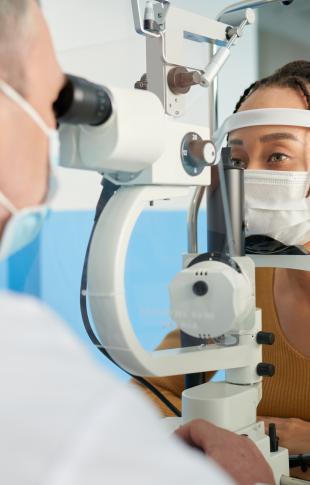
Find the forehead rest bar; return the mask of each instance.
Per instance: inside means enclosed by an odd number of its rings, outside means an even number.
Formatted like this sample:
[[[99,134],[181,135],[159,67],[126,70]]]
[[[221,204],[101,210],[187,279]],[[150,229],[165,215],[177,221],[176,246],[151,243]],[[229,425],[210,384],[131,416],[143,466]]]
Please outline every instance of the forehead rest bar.
[[[218,130],[214,133],[213,140],[218,150],[220,149],[227,134],[228,134],[235,130],[248,127],[269,125],[278,126],[294,126],[310,128],[310,111],[301,109],[275,108],[267,108],[265,109],[258,109],[239,112],[234,114],[227,118]]]

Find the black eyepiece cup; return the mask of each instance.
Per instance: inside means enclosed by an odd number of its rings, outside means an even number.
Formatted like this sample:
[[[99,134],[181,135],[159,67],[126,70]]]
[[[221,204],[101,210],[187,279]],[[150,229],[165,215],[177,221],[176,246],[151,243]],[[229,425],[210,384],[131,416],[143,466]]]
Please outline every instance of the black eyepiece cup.
[[[110,97],[104,87],[88,81],[79,77],[71,75],[67,75],[67,80],[57,100],[54,104],[54,110],[58,123],[67,123],[77,125],[83,124],[84,125],[98,126],[104,124],[110,117],[112,113],[112,106]]]

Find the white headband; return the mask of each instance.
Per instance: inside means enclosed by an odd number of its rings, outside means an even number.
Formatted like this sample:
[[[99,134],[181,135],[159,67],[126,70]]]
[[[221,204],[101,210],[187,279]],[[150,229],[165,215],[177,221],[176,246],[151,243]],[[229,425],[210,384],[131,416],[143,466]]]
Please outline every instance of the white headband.
[[[223,142],[227,134],[235,130],[247,127],[255,126],[268,125],[296,126],[310,128],[310,110],[281,108],[273,109],[268,108],[264,109],[258,109],[239,112],[234,114],[227,118],[218,130],[214,133],[213,140],[218,151],[221,147]]]

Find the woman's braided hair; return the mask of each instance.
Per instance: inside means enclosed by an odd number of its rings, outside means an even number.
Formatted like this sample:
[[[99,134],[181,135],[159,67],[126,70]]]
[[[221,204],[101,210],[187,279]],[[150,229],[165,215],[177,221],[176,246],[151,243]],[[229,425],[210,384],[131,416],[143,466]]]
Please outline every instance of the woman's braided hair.
[[[236,113],[247,98],[258,89],[273,86],[286,87],[290,87],[303,94],[306,100],[309,111],[310,109],[310,95],[307,84],[310,84],[310,62],[302,60],[294,61],[287,64],[275,71],[275,73],[267,77],[261,79],[255,82],[248,87],[240,98],[235,108],[234,113]]]

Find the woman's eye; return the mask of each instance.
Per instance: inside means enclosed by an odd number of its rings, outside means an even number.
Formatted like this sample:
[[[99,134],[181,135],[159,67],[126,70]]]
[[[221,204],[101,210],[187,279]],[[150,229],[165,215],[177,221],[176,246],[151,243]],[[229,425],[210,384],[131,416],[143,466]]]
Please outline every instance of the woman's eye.
[[[289,158],[289,156],[283,153],[274,153],[268,158],[268,162],[274,162],[274,163],[287,161]]]
[[[236,157],[232,157],[231,159],[232,163],[233,161],[237,167],[246,167],[247,163],[243,160],[240,158]]]

